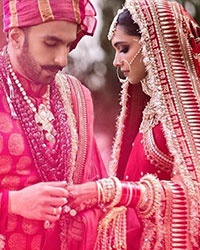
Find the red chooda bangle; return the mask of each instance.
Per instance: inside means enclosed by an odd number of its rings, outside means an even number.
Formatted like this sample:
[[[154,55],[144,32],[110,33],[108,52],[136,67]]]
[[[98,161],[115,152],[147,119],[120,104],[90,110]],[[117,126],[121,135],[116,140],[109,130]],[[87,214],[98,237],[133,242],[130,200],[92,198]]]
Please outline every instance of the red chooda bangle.
[[[141,190],[139,185],[133,182],[121,182],[122,189],[122,193],[120,201],[118,205],[123,205],[123,206],[135,208],[137,205],[140,199],[141,194]]]

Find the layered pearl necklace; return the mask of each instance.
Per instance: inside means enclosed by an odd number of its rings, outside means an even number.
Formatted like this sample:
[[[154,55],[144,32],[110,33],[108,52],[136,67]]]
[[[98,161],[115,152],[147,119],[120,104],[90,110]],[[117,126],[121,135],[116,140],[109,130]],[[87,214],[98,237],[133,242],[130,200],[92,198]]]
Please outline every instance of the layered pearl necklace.
[[[44,97],[48,100],[46,105],[42,103],[38,106],[38,111],[34,104],[28,96],[22,85],[16,75],[9,61],[8,65],[8,69],[13,80],[17,86],[23,97],[23,98],[29,106],[35,115],[34,114],[35,121],[37,124],[40,130],[44,132],[46,140],[52,143],[53,145],[55,142],[56,131],[54,128],[52,123],[55,119],[53,114],[50,110],[50,86],[47,87],[47,91]],[[11,86],[12,82],[10,78],[8,77],[7,79],[9,87]]]

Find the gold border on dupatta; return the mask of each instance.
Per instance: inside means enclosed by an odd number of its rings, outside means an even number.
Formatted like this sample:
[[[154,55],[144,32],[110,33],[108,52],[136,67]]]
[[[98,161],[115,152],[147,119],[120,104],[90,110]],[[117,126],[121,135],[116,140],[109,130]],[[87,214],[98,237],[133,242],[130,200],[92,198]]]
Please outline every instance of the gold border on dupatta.
[[[72,0],[72,3],[74,11],[75,18],[77,23],[80,24],[81,22],[81,15],[79,7],[79,0]]]
[[[38,6],[43,23],[44,22],[50,20],[54,20],[54,16],[51,8],[50,1],[48,0],[38,0]]]
[[[198,144],[199,136],[195,135],[195,123],[197,122],[197,118],[192,116],[193,110],[189,111],[187,103],[188,102],[186,94],[188,90],[183,90],[186,88],[184,79],[187,79],[189,88],[191,87],[194,95],[199,96],[199,92],[198,88],[195,84],[195,82],[199,81],[197,77],[194,78],[195,67],[192,61],[192,53],[187,43],[184,39],[183,34],[180,34],[178,25],[180,25],[178,19],[170,20],[166,15],[166,6],[167,2],[161,1],[160,2],[152,0],[153,1],[149,1],[157,35],[158,36],[155,42],[153,43],[160,47],[160,50],[151,48],[152,54],[156,58],[156,62],[161,64],[154,67],[154,72],[160,80],[165,100],[165,105],[168,106],[168,117],[170,109],[171,114],[170,125],[174,132],[177,136],[172,138],[165,130],[168,140],[168,145],[172,152],[176,152],[175,145],[179,145],[179,149],[182,148],[180,156],[176,155],[176,159],[178,158],[179,162],[183,162],[187,157],[187,161],[184,162],[185,166],[187,165],[189,172],[194,171],[190,168],[191,164],[195,166],[199,165],[200,148]],[[168,12],[173,14],[175,18],[179,10],[175,3],[168,5]],[[179,44],[179,52],[181,56],[177,55],[176,45]],[[196,179],[200,180],[200,174],[196,172],[195,180]],[[165,126],[163,127],[170,127],[166,123],[166,121],[162,122]],[[187,69],[190,63],[191,72]],[[157,5],[158,9],[155,8],[154,4]],[[181,46],[180,41],[185,45]],[[180,122],[180,127],[176,124]],[[157,12],[158,16],[153,14]],[[176,27],[176,31],[174,31],[174,27]],[[193,130],[189,129],[193,127]]]
[[[60,73],[56,75],[56,85],[60,91],[61,97],[67,117],[67,121],[69,126],[71,138],[71,156],[69,160],[70,165],[70,169],[68,173],[67,179],[68,185],[72,185],[74,183],[78,183],[78,181],[82,176],[83,169],[85,161],[85,158],[87,150],[87,124],[86,107],[84,95],[80,85],[76,79],[70,76],[70,77]],[[67,249],[68,243],[67,239],[68,231],[70,220],[66,215],[63,215],[60,220],[61,232],[60,236],[61,244],[61,250]],[[74,88],[77,96],[79,113],[79,119],[82,118],[79,122],[79,128],[77,128],[77,122],[75,114],[73,110],[72,97],[71,88]],[[78,129],[81,136],[78,138]]]
[[[87,142],[87,138],[88,134],[87,129],[88,124],[87,123],[87,113],[85,99],[83,91],[81,86],[77,79],[73,77],[71,77],[73,87],[77,97],[79,118],[79,138],[78,145],[79,145],[77,158],[76,162],[76,166],[78,166],[78,170],[74,173],[74,180],[73,178],[74,183],[81,183],[83,175],[83,173],[86,157],[88,144]]]
[[[88,132],[87,131],[87,114],[85,98],[83,91],[80,84],[77,79],[71,76],[67,79],[66,75],[58,74],[56,80],[57,85],[60,91],[62,99],[66,114],[68,118],[68,122],[71,134],[71,142],[72,144],[70,164],[71,170],[69,171],[68,182],[69,184],[76,183],[76,184],[81,182],[83,175],[83,171],[86,158],[88,144],[87,141]],[[73,111],[72,103],[71,88],[73,88],[77,97],[77,100],[79,120],[78,125],[75,115]],[[69,84],[69,80],[70,82],[72,84]]]
[[[186,128],[187,130],[185,134],[191,136],[187,138],[187,142],[189,139],[190,145],[190,150],[193,157],[194,165],[195,166],[199,166],[200,162],[200,133],[197,133],[200,127],[199,119],[200,107],[200,80],[198,77],[195,67],[193,56],[195,57],[197,55],[192,55],[191,45],[183,32],[182,33],[178,32],[178,35],[181,42],[181,49],[183,53],[183,57],[185,62],[188,69],[188,74],[190,81],[194,94],[195,97],[193,101],[197,103],[195,107],[198,107],[199,112],[194,113],[194,107],[195,106],[189,107],[188,108],[189,100],[190,99],[187,100],[184,94],[189,90],[185,90],[185,93],[182,93],[181,97],[183,104],[187,110],[186,114],[185,115],[189,124]],[[197,167],[196,172],[198,183],[200,180],[200,171]],[[175,8],[177,6],[174,6],[174,12],[179,12],[179,15],[181,15],[181,12],[179,8]],[[181,74],[183,72],[180,72],[180,76]],[[185,17],[185,21],[187,20]]]
[[[57,74],[56,77],[56,83],[61,95],[62,100],[67,118],[68,123],[70,131],[71,139],[71,156],[69,160],[70,164],[70,170],[68,171],[69,175],[67,179],[69,185],[74,183],[73,182],[73,178],[76,168],[76,160],[78,148],[78,141],[77,124],[75,115],[73,111],[72,102],[72,97],[71,92],[70,85],[66,76],[62,74]]]
[[[18,27],[18,20],[17,5],[16,7],[17,3],[17,0],[10,0],[9,3],[9,7],[11,16],[10,21],[10,27]]]
[[[200,176],[199,171],[198,139],[199,133],[195,135],[196,126],[196,117],[192,117],[193,115],[190,105],[187,105],[188,97],[188,87],[192,94],[198,97],[198,88],[195,84],[195,81],[199,82],[198,78],[196,78],[194,63],[192,63],[192,51],[186,41],[181,46],[180,41],[183,42],[184,36],[180,38],[180,29],[179,22],[176,17],[176,13],[174,5],[178,3],[173,3],[169,4],[168,2],[159,0],[149,0],[149,9],[150,9],[157,36],[157,41],[155,41],[155,37],[152,28],[150,31],[152,35],[149,36],[146,47],[150,47],[150,51],[155,59],[147,68],[150,68],[158,80],[156,84],[162,87],[162,93],[160,103],[167,107],[166,113],[161,120],[161,121],[164,126],[164,130],[169,148],[175,157],[175,162],[173,171],[175,175],[179,174],[183,182],[183,186],[187,197],[187,212],[186,212],[188,220],[187,227],[188,237],[186,243],[190,244],[191,242],[195,245],[198,244],[199,230],[199,222],[196,218],[196,212],[198,215],[198,209],[199,203],[195,193],[194,180],[199,181]],[[179,235],[172,234],[170,237],[175,242],[179,239]],[[142,26],[142,20],[140,20],[140,24],[143,29],[143,37],[144,35],[144,29],[146,32],[145,22]],[[157,48],[151,47],[151,43],[160,46]],[[159,94],[160,88],[156,87],[157,91],[156,94]],[[191,211],[193,210],[194,216],[190,217]],[[145,54],[147,61],[150,55]],[[143,9],[140,13],[143,11],[146,15],[146,9]],[[187,86],[183,85],[185,84],[185,79],[187,79]],[[199,102],[194,105],[199,108]],[[188,250],[193,248],[191,246],[187,246]],[[170,20],[169,15],[174,17]],[[193,153],[192,151],[194,147],[195,151]],[[178,222],[176,228],[180,225]],[[189,72],[191,68],[193,72]],[[188,68],[189,63],[191,67]],[[177,50],[177,44],[179,49]]]

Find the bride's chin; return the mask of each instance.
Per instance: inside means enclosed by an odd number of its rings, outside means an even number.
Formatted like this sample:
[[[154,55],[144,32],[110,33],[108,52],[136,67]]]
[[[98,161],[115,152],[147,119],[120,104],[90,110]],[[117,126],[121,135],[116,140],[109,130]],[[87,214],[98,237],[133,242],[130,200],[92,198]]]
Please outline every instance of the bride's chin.
[[[133,80],[128,78],[128,80],[130,84],[134,84]]]

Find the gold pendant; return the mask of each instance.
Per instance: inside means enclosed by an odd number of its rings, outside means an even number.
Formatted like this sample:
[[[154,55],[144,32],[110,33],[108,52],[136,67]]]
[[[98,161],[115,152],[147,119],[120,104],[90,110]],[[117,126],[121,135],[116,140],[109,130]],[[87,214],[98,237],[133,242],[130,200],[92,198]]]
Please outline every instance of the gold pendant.
[[[38,108],[38,112],[35,115],[35,120],[36,122],[42,130],[47,132],[45,136],[45,137],[49,142],[54,143],[55,143],[55,136],[56,132],[51,122],[55,119],[53,114],[52,113],[44,104],[40,104]]]
[[[48,132],[45,134],[45,137],[47,140],[53,144],[55,143],[55,139],[54,135]]]

